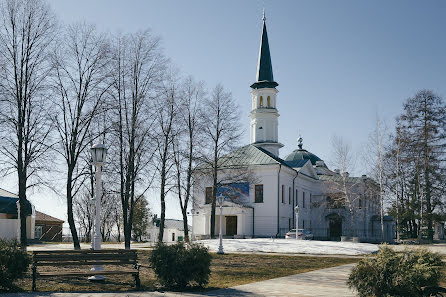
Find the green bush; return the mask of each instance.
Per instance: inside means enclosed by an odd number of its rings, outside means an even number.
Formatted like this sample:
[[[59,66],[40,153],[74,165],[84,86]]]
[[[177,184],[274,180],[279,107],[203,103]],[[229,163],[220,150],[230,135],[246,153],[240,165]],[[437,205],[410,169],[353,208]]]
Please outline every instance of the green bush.
[[[180,243],[173,245],[167,245],[158,243],[152,252],[150,259],[152,267],[162,286],[176,288],[184,288],[189,285],[192,286],[196,285],[203,286],[207,284],[209,280],[211,257],[206,247],[198,244],[188,244]]]
[[[30,260],[29,256],[25,251],[21,250],[19,245],[16,240],[4,240],[0,239],[0,290],[8,290],[14,287],[13,282],[15,279],[23,277],[24,273],[27,271]]]
[[[355,288],[358,292],[360,296],[373,296],[377,297],[392,296],[402,296],[406,297],[417,296],[421,296],[421,288],[425,286],[438,286],[438,282],[441,277],[441,270],[443,263],[440,255],[435,253],[430,252],[424,249],[406,250],[402,253],[398,253],[383,244],[375,258],[371,256],[362,259],[352,271],[347,282],[350,288]]]

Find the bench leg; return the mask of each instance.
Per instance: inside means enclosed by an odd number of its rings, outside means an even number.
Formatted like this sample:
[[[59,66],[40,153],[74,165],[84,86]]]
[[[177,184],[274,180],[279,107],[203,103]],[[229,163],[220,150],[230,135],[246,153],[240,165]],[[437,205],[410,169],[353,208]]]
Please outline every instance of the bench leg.
[[[36,266],[33,265],[32,270],[32,274],[33,278],[32,283],[32,291],[36,291]]]
[[[136,275],[135,273],[135,284],[137,289],[139,290],[140,288],[140,284],[139,271]]]

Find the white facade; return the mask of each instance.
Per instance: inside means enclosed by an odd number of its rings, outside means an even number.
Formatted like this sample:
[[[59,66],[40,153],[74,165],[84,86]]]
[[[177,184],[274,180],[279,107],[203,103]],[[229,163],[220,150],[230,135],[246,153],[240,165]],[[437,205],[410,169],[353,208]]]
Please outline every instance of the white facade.
[[[350,195],[354,210],[349,211],[347,199],[341,206],[333,207],[327,200],[333,193],[329,184],[335,181],[324,180],[317,172],[318,168],[312,164],[310,160],[303,161],[304,165],[299,168],[291,168],[278,158],[277,164],[267,164],[249,165],[250,171],[255,172],[256,182],[249,185],[249,200],[241,203],[226,196],[222,209],[223,214],[222,231],[224,236],[236,238],[269,237],[284,237],[285,233],[296,227],[310,230],[316,239],[340,240],[341,236],[356,237],[361,241],[378,242],[382,241],[380,222],[377,218],[379,211],[377,195],[371,194],[377,189],[367,190],[367,185],[374,185],[370,179],[358,178],[351,178],[357,185]],[[212,186],[211,179],[207,176],[197,176],[194,191],[194,202],[196,206],[192,217],[193,239],[202,239],[209,238],[211,233],[211,204],[206,202],[206,189]],[[385,241],[392,241],[395,230],[394,221],[386,217],[385,226]],[[219,233],[220,210],[217,203],[214,235]],[[263,190],[262,200],[256,202],[256,186],[261,186]],[[297,223],[295,210],[296,204],[298,208]],[[248,146],[251,151],[257,149],[252,146]]]

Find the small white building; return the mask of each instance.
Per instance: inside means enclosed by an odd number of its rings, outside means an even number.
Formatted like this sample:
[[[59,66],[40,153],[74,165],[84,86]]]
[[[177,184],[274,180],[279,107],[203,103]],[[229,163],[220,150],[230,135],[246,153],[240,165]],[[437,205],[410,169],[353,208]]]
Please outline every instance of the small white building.
[[[17,195],[3,189],[0,189],[0,238],[5,239],[15,239],[20,240],[20,233],[19,204],[19,200]],[[35,207],[27,200],[27,239],[34,239],[35,223]]]
[[[337,240],[344,236],[358,237],[362,241],[381,241],[381,225],[377,226],[377,218],[379,207],[376,183],[366,176],[352,177],[345,173],[330,170],[320,158],[303,148],[302,138],[299,139],[298,148],[283,159],[279,157],[279,149],[284,146],[278,141],[278,84],[274,80],[265,19],[263,25],[256,80],[251,86],[250,139],[251,143],[220,159],[222,169],[219,174],[229,181],[231,176],[237,170],[248,170],[253,176],[250,181],[242,179],[231,183],[225,182],[218,187],[216,194],[224,196],[225,200],[222,207],[222,231],[224,236],[237,238],[260,237],[283,237],[291,228],[303,228],[312,231],[315,238]],[[195,173],[194,180],[192,225],[194,238],[209,238],[211,231],[211,218],[213,183],[208,168],[203,167]],[[392,241],[396,232],[392,217],[385,217],[384,240]],[[219,234],[220,210],[217,205],[214,234]],[[349,189],[347,197],[335,186],[342,182]],[[296,217],[296,205],[299,211]]]
[[[164,226],[163,242],[168,243],[172,243],[184,241],[184,227],[183,220],[165,219]],[[144,239],[149,242],[155,243],[158,242],[159,228],[159,218],[154,218],[154,219],[147,230],[147,235]],[[189,233],[192,228],[193,227],[189,226]]]

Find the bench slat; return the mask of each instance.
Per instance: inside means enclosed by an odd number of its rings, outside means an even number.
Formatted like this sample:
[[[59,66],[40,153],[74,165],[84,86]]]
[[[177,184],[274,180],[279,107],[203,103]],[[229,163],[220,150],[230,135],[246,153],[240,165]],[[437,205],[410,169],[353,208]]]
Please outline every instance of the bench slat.
[[[40,266],[38,267],[47,266],[75,266],[80,265],[78,266],[85,265],[133,265],[138,263],[134,261],[121,261],[123,260],[117,261],[99,261],[89,260],[87,261],[69,261],[39,262],[35,263],[35,266]]]
[[[97,250],[86,249],[82,250],[51,250],[37,251],[33,251],[33,254],[79,254],[86,253],[93,254],[98,253],[98,254],[111,252],[109,253],[136,253],[137,251],[138,250],[131,249],[127,250],[123,249],[105,249]]]
[[[128,274],[137,274],[139,270],[133,269],[135,270],[126,270],[112,271],[108,270],[100,271],[66,271],[55,273],[57,272],[39,272],[38,275],[40,277],[62,276],[75,276],[96,275],[107,275]]]
[[[33,257],[33,260],[41,261],[64,260],[87,260],[91,259],[102,260],[113,260],[117,259],[130,260],[135,260],[138,258],[135,256],[124,255],[104,254],[105,255],[99,254],[85,254],[83,255],[37,255]]]

